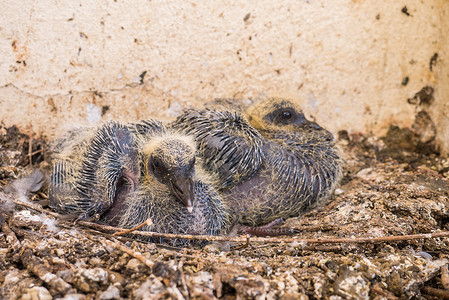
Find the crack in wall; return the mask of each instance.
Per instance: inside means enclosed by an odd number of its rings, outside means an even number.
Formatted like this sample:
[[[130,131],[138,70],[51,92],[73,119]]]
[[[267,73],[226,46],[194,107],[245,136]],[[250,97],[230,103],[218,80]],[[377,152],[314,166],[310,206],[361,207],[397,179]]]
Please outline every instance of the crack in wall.
[[[0,89],[12,88],[24,95],[35,98],[40,99],[54,98],[61,97],[61,98],[74,96],[72,95],[77,94],[81,94],[85,93],[92,94],[96,95],[101,94],[102,96],[110,94],[114,92],[120,92],[137,88],[143,85],[135,83],[126,84],[120,88],[111,89],[107,91],[89,90],[71,91],[68,93],[58,93],[41,95],[30,92],[25,90],[26,89],[21,88],[13,83],[7,83],[0,87]]]

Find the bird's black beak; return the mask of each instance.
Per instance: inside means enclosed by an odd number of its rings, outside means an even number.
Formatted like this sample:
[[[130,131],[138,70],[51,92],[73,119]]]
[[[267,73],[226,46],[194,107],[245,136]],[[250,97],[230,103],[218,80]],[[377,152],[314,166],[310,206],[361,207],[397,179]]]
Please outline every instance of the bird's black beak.
[[[171,190],[176,197],[182,204],[186,206],[186,207],[190,214],[193,210],[194,192],[194,184],[192,178],[188,177],[178,177],[171,180],[169,185]]]

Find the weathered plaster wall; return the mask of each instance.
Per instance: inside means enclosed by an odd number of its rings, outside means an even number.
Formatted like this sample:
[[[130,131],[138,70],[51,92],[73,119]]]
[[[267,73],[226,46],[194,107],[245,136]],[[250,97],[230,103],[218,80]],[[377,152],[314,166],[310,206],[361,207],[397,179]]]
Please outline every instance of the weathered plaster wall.
[[[439,128],[438,140],[448,150],[449,120],[443,111],[448,109],[448,64],[449,0],[376,1],[372,0],[334,1],[259,1],[155,1],[137,0],[59,1],[55,0],[27,1],[5,0],[0,11],[0,103],[1,121],[6,125],[17,124],[23,128],[31,123],[34,131],[53,137],[75,123],[88,124],[111,118],[123,120],[153,117],[168,119],[175,117],[184,107],[196,106],[215,97],[260,98],[271,94],[299,99],[308,115],[334,132],[343,129],[383,134],[390,124],[410,126],[419,107],[406,101],[426,86],[435,88],[433,107],[428,108]],[[431,71],[430,59],[438,54]]]
[[[443,0],[442,9],[440,11],[440,19],[442,23],[440,27],[440,37],[441,47],[439,53],[439,57],[441,57],[441,63],[438,64],[438,71],[436,89],[435,104],[432,108],[431,111],[434,121],[437,125],[437,141],[440,146],[442,154],[447,156],[449,153],[449,1]]]

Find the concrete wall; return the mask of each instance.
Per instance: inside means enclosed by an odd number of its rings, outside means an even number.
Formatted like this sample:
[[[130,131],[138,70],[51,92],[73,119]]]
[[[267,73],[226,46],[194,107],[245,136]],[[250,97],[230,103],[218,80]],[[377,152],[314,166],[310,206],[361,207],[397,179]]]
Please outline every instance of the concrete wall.
[[[262,98],[268,95],[298,99],[308,115],[335,133],[340,129],[384,134],[389,125],[411,126],[418,110],[427,109],[438,128],[438,139],[444,150],[449,150],[448,90],[449,86],[448,50],[449,46],[449,0],[376,1],[372,0],[334,1],[315,0],[259,1],[186,1],[182,0],[160,1],[135,0],[59,1],[55,0],[23,1],[5,0],[0,11],[0,102],[1,122],[6,125],[16,124],[23,128],[31,123],[34,131],[53,138],[68,127],[78,123],[86,124],[108,119],[128,120],[155,117],[167,120],[174,117],[185,107],[192,107],[217,97]],[[412,98],[425,87],[434,88],[431,104],[424,106]]]

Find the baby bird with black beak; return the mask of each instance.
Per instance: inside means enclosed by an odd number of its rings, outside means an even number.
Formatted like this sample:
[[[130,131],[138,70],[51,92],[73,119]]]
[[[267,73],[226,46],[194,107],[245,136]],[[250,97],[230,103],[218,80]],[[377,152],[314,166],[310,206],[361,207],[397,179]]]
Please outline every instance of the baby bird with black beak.
[[[189,140],[185,137],[162,137],[153,139],[146,143],[143,149],[144,156],[148,157],[147,162],[145,165],[148,176],[154,176],[158,182],[166,184],[170,189],[173,194],[187,209],[192,214],[195,195],[193,177],[195,174],[195,150],[192,146],[193,141]]]
[[[220,180],[219,184],[223,199],[240,219],[241,223],[252,226],[267,224],[277,219],[297,216],[330,196],[341,176],[342,162],[335,147],[332,134],[314,122],[307,120],[300,107],[290,100],[279,98],[270,98],[246,107],[232,106],[232,101],[220,100],[220,105],[211,109],[196,109],[188,110],[176,120],[172,126],[188,134],[194,135],[206,169],[211,172],[216,172]]]
[[[81,218],[88,218],[97,215],[102,223],[125,228],[132,228],[151,218],[153,224],[141,228],[145,230],[168,233],[199,234],[216,235],[227,229],[229,220],[227,210],[220,197],[209,183],[208,177],[196,161],[196,145],[191,137],[168,130],[158,121],[149,120],[141,122],[123,125],[115,122],[110,122],[93,131],[79,131],[83,139],[74,134],[70,135],[72,141],[76,141],[75,146],[66,141],[59,143],[60,150],[56,152],[50,186],[50,197],[51,205],[60,212],[75,213]],[[189,241],[153,239],[153,241],[165,242],[175,245],[187,245]]]

